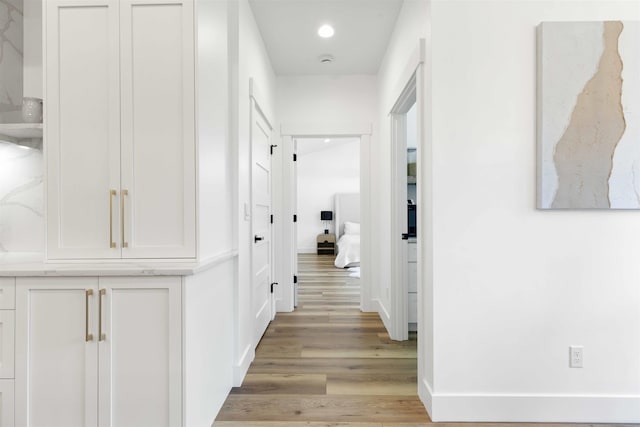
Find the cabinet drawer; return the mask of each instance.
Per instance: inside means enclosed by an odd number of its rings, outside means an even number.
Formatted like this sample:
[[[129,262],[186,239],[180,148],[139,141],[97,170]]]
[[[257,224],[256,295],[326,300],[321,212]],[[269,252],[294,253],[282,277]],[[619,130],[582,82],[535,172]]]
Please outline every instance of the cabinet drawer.
[[[0,278],[0,310],[11,310],[15,308],[15,278]]]
[[[417,297],[417,293],[411,291],[408,295],[408,322],[412,323],[416,323],[418,322],[418,318]]]

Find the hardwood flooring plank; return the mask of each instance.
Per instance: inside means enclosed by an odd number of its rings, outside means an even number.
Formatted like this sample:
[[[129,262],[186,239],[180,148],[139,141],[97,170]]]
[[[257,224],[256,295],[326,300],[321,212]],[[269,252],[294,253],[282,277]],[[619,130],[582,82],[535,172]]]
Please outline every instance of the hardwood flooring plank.
[[[323,374],[261,374],[251,373],[246,375],[242,385],[243,386],[232,389],[232,394],[326,394],[326,389],[327,377]]]
[[[382,423],[370,422],[315,422],[293,421],[216,421],[213,425],[213,427],[382,427]]]
[[[409,359],[372,359],[368,358],[330,359],[325,358],[289,359],[275,358],[271,359],[265,358],[261,358],[254,361],[249,370],[250,373],[281,373],[285,372],[300,373],[323,373],[328,375],[361,374],[367,375],[382,374],[392,374],[404,376],[416,374],[416,361]]]
[[[301,357],[306,358],[316,358],[320,357],[331,358],[361,358],[365,357],[376,358],[406,358],[417,359],[417,351],[409,352],[402,349],[395,349],[391,348],[385,349],[361,349],[353,348],[351,349],[303,349],[300,354]]]
[[[410,397],[384,396],[305,396],[283,395],[284,399],[274,405],[273,396],[245,395],[234,394],[229,396],[219,415],[217,420],[240,421],[252,421],[258,413],[261,420],[268,421],[365,421],[378,422],[429,421],[426,411],[416,396]]]
[[[384,395],[417,396],[417,377],[414,373],[402,376],[397,373],[389,374],[381,374],[375,373],[370,375],[360,374],[332,374],[327,376],[326,381],[326,393],[329,395]]]

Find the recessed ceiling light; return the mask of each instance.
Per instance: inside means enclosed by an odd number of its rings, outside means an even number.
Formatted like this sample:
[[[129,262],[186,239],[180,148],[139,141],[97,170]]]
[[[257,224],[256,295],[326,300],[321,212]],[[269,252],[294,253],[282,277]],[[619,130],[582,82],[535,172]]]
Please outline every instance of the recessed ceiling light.
[[[331,139],[327,139],[329,138],[325,139],[324,138],[324,143],[328,143],[331,142]]]
[[[318,31],[318,35],[323,38],[331,38],[334,34],[335,33],[334,28],[330,25],[326,24],[319,27]]]

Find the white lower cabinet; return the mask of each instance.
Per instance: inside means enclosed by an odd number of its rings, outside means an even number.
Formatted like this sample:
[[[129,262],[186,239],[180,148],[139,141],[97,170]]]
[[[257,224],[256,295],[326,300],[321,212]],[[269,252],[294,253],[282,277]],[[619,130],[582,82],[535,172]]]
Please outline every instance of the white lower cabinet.
[[[181,408],[181,277],[61,277],[57,278],[18,278],[16,285],[16,340],[15,425],[20,426],[72,427],[77,426],[180,426],[182,417]]]
[[[14,380],[8,380],[4,379],[0,381],[0,427],[10,427],[14,426]]]
[[[15,343],[14,339],[15,329],[15,278],[0,277],[0,427],[14,427],[14,367]]]

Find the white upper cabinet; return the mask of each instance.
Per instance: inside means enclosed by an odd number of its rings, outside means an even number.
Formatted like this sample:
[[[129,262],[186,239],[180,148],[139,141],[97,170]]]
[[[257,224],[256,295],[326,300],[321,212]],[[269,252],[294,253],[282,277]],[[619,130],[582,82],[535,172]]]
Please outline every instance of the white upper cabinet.
[[[46,129],[47,167],[48,257],[53,259],[66,258],[120,258],[120,244],[110,245],[110,229],[115,240],[120,226],[120,217],[117,213],[117,198],[108,192],[119,190],[120,134],[118,27],[118,7],[115,1],[104,0],[98,1],[83,0],[79,1],[50,1],[46,3],[46,96]]]
[[[194,258],[196,254],[195,196],[194,15],[192,1],[60,0],[46,2],[46,37],[45,56],[46,94],[45,143],[47,147],[48,243],[48,259],[94,259],[117,258],[149,259]]]

